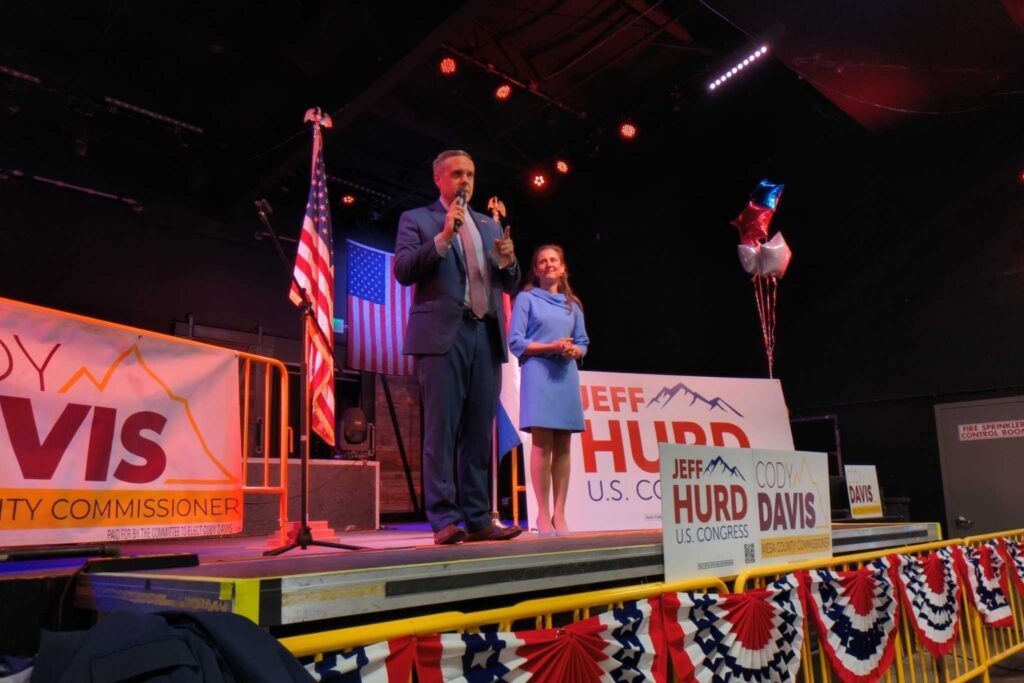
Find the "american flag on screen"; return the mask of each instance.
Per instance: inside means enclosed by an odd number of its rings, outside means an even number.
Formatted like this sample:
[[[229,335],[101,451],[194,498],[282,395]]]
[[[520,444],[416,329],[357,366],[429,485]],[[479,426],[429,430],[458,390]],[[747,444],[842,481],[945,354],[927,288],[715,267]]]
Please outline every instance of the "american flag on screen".
[[[312,430],[331,446],[335,443],[335,418],[333,340],[334,272],[331,222],[325,168],[322,152],[321,125],[331,127],[330,118],[311,111],[307,115],[307,120],[313,120],[313,152],[310,190],[297,253],[290,298],[297,306],[302,304],[302,289],[306,292],[312,306],[308,326],[308,344],[305,350],[307,366],[306,386],[312,409]]]
[[[409,375],[414,373],[413,357],[403,355],[404,335],[412,299],[412,288],[403,287],[393,276],[393,254],[349,240],[347,244],[348,262],[348,332],[347,363],[350,368],[389,375]]]

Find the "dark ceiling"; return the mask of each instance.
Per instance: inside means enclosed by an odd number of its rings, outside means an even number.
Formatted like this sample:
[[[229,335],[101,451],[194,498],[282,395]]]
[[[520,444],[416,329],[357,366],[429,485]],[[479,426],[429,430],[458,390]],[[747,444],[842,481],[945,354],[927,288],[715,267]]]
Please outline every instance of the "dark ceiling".
[[[375,215],[420,202],[434,194],[425,164],[442,147],[457,145],[474,151],[484,174],[511,193],[534,168],[546,168],[560,154],[582,169],[618,142],[615,131],[622,120],[634,119],[644,137],[673,127],[718,132],[717,120],[748,129],[770,114],[798,123],[808,115],[819,120],[807,133],[824,139],[846,134],[855,123],[874,131],[905,121],[1001,106],[1021,91],[1024,44],[1018,24],[1021,2],[939,0],[893,3],[717,0],[568,0],[393,3],[347,0],[140,3],[84,1],[67,6],[43,2],[5,2],[0,25],[0,91],[6,108],[1,167],[89,185],[114,194],[184,194],[197,198],[214,214],[230,214],[242,201],[268,195],[281,202],[286,189],[301,203],[309,149],[301,114],[318,105],[335,116],[328,149],[329,171]],[[746,167],[773,155],[772,144],[738,146],[713,135],[690,139],[690,158],[718,148]],[[770,58],[724,88],[747,93],[707,92],[707,82],[763,40],[771,46]],[[438,75],[438,60],[447,54],[459,59],[458,73],[449,79]],[[508,102],[496,102],[492,91],[506,78],[517,84]],[[784,139],[786,122],[771,137]]]
[[[398,3],[345,0],[287,0],[141,3],[87,0],[69,4],[9,0],[0,7],[0,177],[41,177],[140,202],[189,204],[214,220],[256,223],[252,201],[265,196],[277,210],[281,232],[296,235],[309,181],[309,133],[301,118],[308,107],[321,106],[335,120],[325,148],[337,231],[377,233],[381,247],[393,239],[399,211],[434,199],[428,163],[444,147],[468,148],[478,161],[478,198],[498,194],[507,202],[521,259],[542,240],[565,243],[591,320],[604,339],[592,355],[596,368],[724,374],[761,374],[749,284],[738,271],[731,221],[759,178],[787,183],[774,227],[784,230],[795,254],[785,288],[780,350],[794,349],[803,313],[808,335],[850,324],[866,329],[906,316],[905,303],[942,277],[960,283],[982,256],[964,258],[962,227],[974,220],[1002,221],[988,211],[1016,193],[1022,153],[1021,95],[1024,90],[1023,0],[907,0],[900,2],[777,0],[512,0]],[[617,323],[624,309],[656,321],[672,296],[688,301],[689,331],[636,339],[637,330]],[[770,46],[767,56],[713,93],[706,86],[761,43]],[[549,171],[555,158],[568,159],[573,171],[539,194],[526,186],[535,168]],[[627,118],[640,128],[636,141],[622,142],[616,129]],[[497,102],[492,92],[505,78],[516,84],[508,102]],[[459,62],[455,76],[442,77],[437,64],[447,55]],[[889,299],[896,273],[911,294]],[[686,361],[669,369],[661,360],[670,353]],[[994,186],[1004,193],[994,204],[984,196]],[[358,198],[354,207],[337,203],[345,192]],[[649,287],[639,302],[635,297],[638,278]]]

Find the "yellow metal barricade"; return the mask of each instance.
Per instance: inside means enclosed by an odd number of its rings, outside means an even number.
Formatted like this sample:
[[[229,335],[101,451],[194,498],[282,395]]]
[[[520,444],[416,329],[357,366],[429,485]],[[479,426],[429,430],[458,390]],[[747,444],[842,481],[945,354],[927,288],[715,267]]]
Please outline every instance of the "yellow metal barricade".
[[[280,525],[279,534],[279,545],[287,544],[288,506],[288,458],[291,448],[291,430],[288,417],[289,397],[288,375],[285,366],[276,359],[240,352],[238,356],[242,375],[242,477],[244,494],[273,494],[278,496]],[[256,403],[261,403],[262,418],[258,452],[262,455],[261,474],[256,483],[249,485],[248,454],[254,441],[250,428],[250,420]],[[253,368],[262,373],[262,396],[253,396]],[[276,484],[271,474],[270,465],[273,458],[279,463]],[[276,448],[269,447],[276,433]],[[273,419],[275,402],[277,406],[277,420]]]
[[[999,628],[984,626],[981,616],[977,615],[978,629],[980,635],[981,657],[986,668],[1024,650],[1024,621],[1022,613],[1022,597],[1012,576],[1007,576],[1007,597],[1013,616],[1012,626]],[[1002,538],[1019,542],[1024,541],[1024,529],[968,537],[963,539],[963,546],[978,547],[990,541]],[[1003,567],[1003,572],[1015,572],[1014,568],[1008,564]],[[986,682],[988,677],[986,672]]]
[[[405,636],[458,632],[474,632],[486,626],[496,626],[501,631],[512,631],[514,623],[525,620],[533,620],[532,629],[552,628],[557,617],[573,622],[588,618],[594,608],[599,608],[598,613],[630,601],[647,599],[664,593],[689,591],[726,592],[726,586],[722,581],[712,578],[701,578],[670,584],[654,583],[524,601],[513,606],[471,613],[448,612],[284,638],[279,641],[297,657],[321,656],[326,653],[337,652]]]
[[[518,446],[513,449],[509,455],[511,457],[510,468],[510,484],[512,515],[512,522],[514,526],[519,526],[519,494],[526,491],[525,483],[520,485],[518,459],[523,446]],[[524,456],[524,465],[526,461]]]
[[[503,631],[513,630],[517,621],[534,620],[527,628],[551,628],[556,622],[577,621],[588,618],[595,607],[602,611],[632,600],[640,600],[668,593],[689,591],[726,592],[726,587],[720,580],[701,578],[671,584],[655,583],[526,601],[510,607],[472,613],[449,612],[286,638],[280,641],[297,657],[316,657],[405,636],[475,631],[485,626],[494,626]],[[980,679],[988,683],[990,667],[1024,649],[1024,620],[1022,616],[1022,598],[1011,578],[1008,598],[1013,614],[1013,625],[1009,628],[986,628],[973,604],[967,583],[961,580],[961,602],[960,625],[951,653],[938,659],[924,647],[906,614],[900,586],[901,615],[893,663],[879,678],[889,683],[952,683]],[[795,572],[821,569],[835,571],[853,570],[892,554],[920,557],[951,546],[977,546],[994,539],[1005,538],[1024,542],[1023,530],[895,548],[866,553],[753,569],[736,576],[732,592],[740,593]],[[836,677],[827,655],[817,644],[817,634],[807,614],[800,670],[796,677],[804,683],[831,683]]]
[[[979,654],[981,646],[980,619],[970,603],[966,587],[961,584],[961,623],[952,653],[940,659],[933,657],[923,646],[908,619],[901,617],[893,665],[882,675],[882,680],[903,683],[952,683],[988,675],[985,663]],[[742,592],[749,588],[761,588],[767,582],[797,571],[824,569],[832,571],[841,571],[858,569],[875,560],[893,554],[923,556],[942,548],[962,544],[960,538],[946,541],[896,548],[872,552],[755,569],[739,574],[734,585],[734,592]],[[823,649],[817,646],[817,635],[809,615],[805,622],[805,634],[799,678],[803,683],[830,683],[835,677],[827,655]],[[904,604],[900,594],[901,610]]]

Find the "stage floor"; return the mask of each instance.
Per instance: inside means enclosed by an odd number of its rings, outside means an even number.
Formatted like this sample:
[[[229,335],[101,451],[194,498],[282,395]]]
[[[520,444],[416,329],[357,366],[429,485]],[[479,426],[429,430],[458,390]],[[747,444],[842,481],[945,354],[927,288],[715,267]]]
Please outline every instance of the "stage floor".
[[[456,605],[504,598],[507,604],[542,595],[579,590],[597,585],[622,585],[663,579],[661,531],[583,533],[543,538],[528,532],[511,541],[434,547],[429,528],[411,526],[340,534],[336,541],[366,549],[351,551],[313,546],[272,557],[263,556],[267,540],[259,536],[123,544],[122,556],[197,555],[198,566],[116,572],[92,571],[80,574],[75,584],[75,606],[102,612],[123,609],[147,611],[170,609],[231,611],[245,615],[263,627],[271,627],[365,615],[379,622],[407,610],[442,611]],[[836,524],[832,530],[835,555],[922,543],[940,539],[937,523],[899,523],[895,524]]]

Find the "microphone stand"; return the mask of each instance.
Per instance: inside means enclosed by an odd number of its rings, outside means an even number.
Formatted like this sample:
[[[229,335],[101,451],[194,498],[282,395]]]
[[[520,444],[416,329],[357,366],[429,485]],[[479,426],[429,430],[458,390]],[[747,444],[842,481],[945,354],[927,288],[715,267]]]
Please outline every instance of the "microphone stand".
[[[311,546],[316,546],[350,550],[362,550],[366,547],[315,540],[308,522],[308,474],[310,455],[310,421],[311,403],[307,383],[309,336],[309,325],[312,318],[312,303],[305,289],[299,286],[276,232],[271,225],[267,217],[273,211],[265,198],[255,202],[260,220],[266,228],[286,269],[301,295],[301,318],[303,333],[303,340],[300,385],[300,405],[302,410],[300,432],[301,447],[300,454],[300,526],[292,543],[263,552],[264,556],[277,556],[298,547],[304,550]],[[288,462],[280,462],[280,468],[288,467]]]

